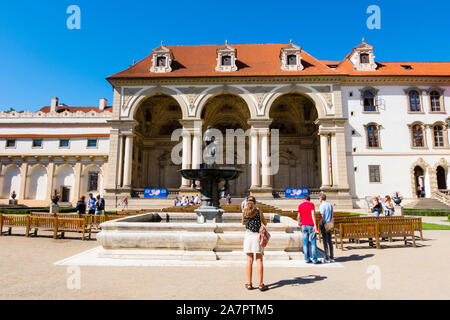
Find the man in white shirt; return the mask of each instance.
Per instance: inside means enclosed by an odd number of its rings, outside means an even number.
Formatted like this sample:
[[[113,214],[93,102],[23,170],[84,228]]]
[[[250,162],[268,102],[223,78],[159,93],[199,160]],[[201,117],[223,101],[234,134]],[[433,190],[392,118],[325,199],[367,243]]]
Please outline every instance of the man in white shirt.
[[[247,200],[248,196],[247,195],[241,204],[241,211],[244,212],[244,210],[247,204]]]

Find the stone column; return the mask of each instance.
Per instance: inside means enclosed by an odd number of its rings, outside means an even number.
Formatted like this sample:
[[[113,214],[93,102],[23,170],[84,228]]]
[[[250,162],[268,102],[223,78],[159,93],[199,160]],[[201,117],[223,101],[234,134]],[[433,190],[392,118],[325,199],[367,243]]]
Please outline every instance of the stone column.
[[[127,134],[125,140],[125,145],[124,162],[124,166],[123,171],[124,169],[123,180],[123,187],[126,188],[131,188],[132,181],[132,163],[133,141],[133,135],[131,134]]]
[[[112,190],[116,189],[117,181],[117,171],[119,165],[118,160],[118,153],[119,129],[115,128],[111,128],[110,131],[109,148],[108,165],[108,169],[107,184],[105,185],[105,189],[113,191]],[[117,107],[120,109],[120,106]]]
[[[192,139],[192,168],[195,169],[199,169],[202,161],[202,149],[201,132],[194,131]]]
[[[47,200],[51,202],[51,198],[53,195],[53,186],[54,178],[55,166],[54,161],[53,163],[51,158],[50,161],[47,166]]]
[[[425,136],[424,141],[426,147],[430,149],[432,149],[434,146],[434,139],[432,127],[431,125],[425,125],[424,128],[424,132]]]
[[[74,190],[72,202],[76,202],[80,196],[81,182],[81,174],[82,168],[81,159],[79,159],[74,166]]]
[[[27,182],[28,170],[28,164],[25,159],[24,160],[21,165],[20,172],[21,170],[21,181],[19,195],[18,200],[22,200],[26,199],[26,194],[25,196]]]
[[[348,177],[347,164],[346,150],[345,131],[343,126],[337,128],[334,137],[335,141],[334,146],[336,150],[335,153],[335,159],[336,167],[332,170],[335,172],[338,179],[337,183],[338,183],[340,189],[349,189]]]
[[[265,128],[265,129],[260,130],[261,148],[261,168],[262,184],[262,188],[265,189],[269,189],[271,188],[270,179],[270,169],[269,146],[269,128]]]
[[[260,187],[260,177],[259,166],[258,151],[259,147],[258,140],[258,132],[252,128],[251,133],[251,185],[251,189],[258,188]]]
[[[124,160],[124,156],[123,154],[124,150],[123,145],[124,137],[121,135],[119,135],[118,142],[117,151],[118,149],[118,157],[117,168],[116,172],[117,172],[116,181],[116,185],[120,188],[123,184],[123,176]]]
[[[185,128],[183,128],[183,138],[182,145],[183,143],[182,158],[182,169],[190,169],[191,167],[192,152],[191,151],[192,146],[191,139],[191,133]],[[184,178],[182,178],[181,189],[186,189],[190,187],[189,180]]]
[[[321,167],[322,183],[322,187],[328,187],[330,186],[329,165],[329,159],[328,154],[329,156],[328,147],[328,134],[321,134],[320,137],[321,160]]]

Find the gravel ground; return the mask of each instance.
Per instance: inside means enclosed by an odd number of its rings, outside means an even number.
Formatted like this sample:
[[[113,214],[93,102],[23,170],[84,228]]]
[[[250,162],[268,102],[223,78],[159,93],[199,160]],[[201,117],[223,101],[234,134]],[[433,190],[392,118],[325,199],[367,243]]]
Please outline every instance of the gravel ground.
[[[23,230],[15,229],[12,236],[0,236],[0,299],[226,299],[366,299],[370,300],[387,299],[450,299],[450,277],[448,276],[450,231],[424,231],[424,241],[417,240],[418,248],[404,247],[402,240],[393,243],[383,242],[383,250],[370,249],[366,243],[346,247],[344,251],[336,250],[336,260],[342,264],[345,268],[291,268],[269,267],[265,268],[265,283],[271,288],[268,292],[248,291],[243,287],[246,282],[244,269],[237,267],[224,268],[204,267],[80,267],[80,289],[68,289],[67,283],[71,278],[71,269],[64,266],[54,266],[54,262],[98,246],[95,240],[81,241],[77,234],[65,234],[70,238],[54,240],[49,233],[44,233],[36,238],[23,236]],[[371,270],[379,270],[380,288],[368,288],[375,276],[370,274]],[[254,284],[256,284],[256,274],[254,274]]]

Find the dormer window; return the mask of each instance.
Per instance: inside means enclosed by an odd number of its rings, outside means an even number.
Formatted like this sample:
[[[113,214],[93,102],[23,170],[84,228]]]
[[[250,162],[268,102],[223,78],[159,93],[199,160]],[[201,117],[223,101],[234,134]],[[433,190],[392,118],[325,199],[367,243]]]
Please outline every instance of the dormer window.
[[[173,61],[173,56],[169,48],[164,47],[162,41],[160,46],[152,51],[153,58],[152,65],[150,72],[161,73],[170,72],[172,71],[171,67],[172,59]]]
[[[290,65],[296,65],[297,60],[296,55],[288,55],[287,58],[287,64]]]
[[[304,68],[302,64],[301,63],[301,47],[298,46],[292,43],[292,40],[289,45],[281,49],[280,58],[281,66],[281,70],[284,71],[292,71],[303,70]]]
[[[231,66],[231,56],[222,56],[222,66]]]
[[[166,65],[166,57],[157,57],[157,67],[165,67]]]
[[[363,42],[360,46],[355,47],[349,57],[350,62],[352,63],[356,71],[376,71],[377,66],[374,60],[375,58],[373,51],[374,47],[366,43],[363,38]]]
[[[366,64],[370,63],[370,58],[369,54],[365,53],[361,53],[363,54],[360,54],[360,63],[362,64]]]
[[[220,72],[230,72],[235,71],[237,70],[236,61],[237,56],[236,53],[236,49],[235,49],[228,45],[227,40],[225,44],[225,45],[217,49],[217,65],[215,69],[215,71]]]

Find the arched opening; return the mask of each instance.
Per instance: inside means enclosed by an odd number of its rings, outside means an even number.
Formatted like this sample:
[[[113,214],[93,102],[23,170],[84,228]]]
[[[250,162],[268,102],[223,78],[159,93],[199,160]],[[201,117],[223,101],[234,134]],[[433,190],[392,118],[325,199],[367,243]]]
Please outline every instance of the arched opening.
[[[438,187],[439,190],[446,190],[447,188],[446,176],[446,172],[445,170],[442,166],[438,166],[436,170],[436,174]]]
[[[60,198],[60,202],[73,202],[74,186],[74,171],[72,167],[68,165],[65,165],[57,170],[56,179],[55,189],[59,192]]]
[[[9,167],[5,170],[4,178],[2,196],[3,199],[9,199],[14,190],[17,196],[16,200],[20,195],[21,173],[19,167],[13,165]]]
[[[33,169],[30,175],[29,185],[29,189],[27,199],[34,200],[46,200],[47,190],[47,170],[42,166],[40,165]]]
[[[414,177],[416,194],[418,198],[425,197],[425,177],[423,168],[419,166],[416,166],[414,169]]]
[[[269,115],[272,120],[271,129],[279,129],[279,141],[280,159],[279,172],[272,178],[273,182],[273,188],[275,193],[282,193],[287,188],[303,188],[316,189],[320,188],[321,183],[319,163],[320,163],[320,148],[318,132],[318,126],[314,123],[318,116],[315,104],[308,96],[298,93],[287,93],[277,98],[272,104]]]
[[[251,184],[250,170],[249,157],[248,139],[245,139],[245,155],[243,159],[237,158],[244,153],[237,151],[237,139],[233,137],[234,150],[232,154],[233,160],[226,164],[227,141],[226,132],[227,128],[235,130],[242,129],[245,133],[250,127],[248,120],[250,117],[249,109],[245,101],[240,97],[236,95],[228,93],[224,93],[212,97],[206,102],[200,117],[204,120],[203,131],[207,129],[208,126],[220,130],[223,136],[223,166],[232,166],[242,171],[239,177],[235,180],[230,181],[228,192],[233,196],[241,197],[247,195]]]
[[[170,157],[172,148],[179,142],[170,140],[173,131],[182,127],[179,121],[182,117],[182,111],[180,106],[176,100],[168,95],[164,94],[157,94],[144,99],[140,104],[135,114],[135,118],[139,124],[135,128],[135,134],[133,146],[132,161],[132,186],[134,190],[149,188],[165,188],[171,191],[176,191],[180,186],[181,180],[181,176],[178,170],[181,169],[181,165],[176,165],[172,162]]]

